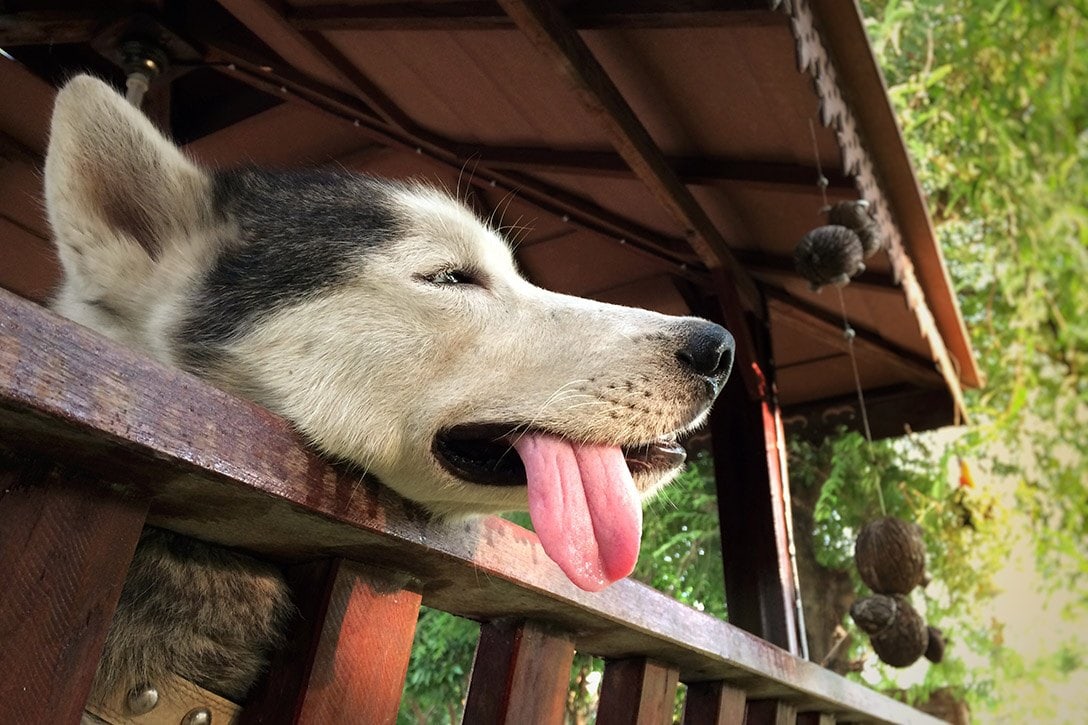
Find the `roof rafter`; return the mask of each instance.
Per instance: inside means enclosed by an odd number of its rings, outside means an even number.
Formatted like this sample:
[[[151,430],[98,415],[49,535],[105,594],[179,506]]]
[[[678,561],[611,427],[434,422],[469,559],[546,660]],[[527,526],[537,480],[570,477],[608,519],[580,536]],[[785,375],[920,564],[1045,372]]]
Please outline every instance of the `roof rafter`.
[[[491,0],[465,0],[438,3],[427,0],[411,2],[375,2],[359,5],[332,3],[293,9],[288,16],[292,24],[299,29],[325,31],[350,30],[453,30],[511,28],[515,25],[498,3]],[[564,7],[563,11],[572,26],[578,29],[717,27],[786,24],[789,19],[784,15],[770,12],[782,3],[768,0],[587,0]]]
[[[635,175],[623,157],[613,151],[552,149],[540,147],[500,147],[472,145],[460,150],[462,155],[476,159],[487,168],[622,178],[630,178]],[[819,194],[819,189],[815,182],[819,175],[817,168],[797,164],[757,161],[745,161],[719,157],[699,156],[668,156],[666,161],[683,183],[689,185],[711,185],[721,183],[742,183],[749,186],[762,185]],[[824,176],[829,179],[829,189],[856,193],[853,181],[841,174],[824,170]]]
[[[835,315],[779,290],[768,288],[766,292],[771,310],[779,320],[802,334],[816,335],[846,352],[849,348],[849,342],[844,338],[841,318]],[[884,339],[876,332],[851,321],[851,326],[855,332],[853,343],[858,353],[873,356],[900,372],[909,380],[923,387],[931,387],[939,384],[940,378],[936,363]]]
[[[736,337],[738,365],[750,395],[757,395],[760,385],[754,367],[760,359],[744,313],[744,309],[761,310],[759,290],[731,251],[720,233],[701,206],[669,165],[663,153],[586,44],[554,5],[540,0],[498,0],[518,27],[567,80],[584,109],[598,121],[616,150],[636,175],[685,230],[686,237],[705,264],[711,269],[717,281],[725,320]]]

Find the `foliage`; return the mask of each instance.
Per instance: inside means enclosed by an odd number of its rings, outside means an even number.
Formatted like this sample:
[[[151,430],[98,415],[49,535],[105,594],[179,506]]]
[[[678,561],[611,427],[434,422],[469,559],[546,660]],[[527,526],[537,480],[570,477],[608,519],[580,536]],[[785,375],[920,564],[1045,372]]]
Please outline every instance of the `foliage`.
[[[978,602],[995,594],[994,576],[1014,542],[1004,534],[1009,524],[1009,511],[990,495],[949,483],[948,468],[955,455],[952,449],[935,450],[922,436],[868,443],[859,433],[842,433],[817,445],[794,441],[789,444],[792,486],[820,488],[814,512],[817,563],[828,569],[849,572],[860,595],[868,593],[855,572],[852,547],[862,525],[884,513],[921,524],[927,552],[927,572],[932,581],[912,595],[913,602],[929,623],[941,627],[950,645],[944,661],[938,665],[924,664],[924,677],[906,690],[907,700],[922,702],[938,689],[948,688],[960,698],[969,692],[976,705],[989,703],[995,689],[991,673],[966,667],[962,654],[967,649],[992,655],[998,633],[994,622],[976,617]],[[873,659],[866,638],[849,620],[845,624],[852,633],[850,659],[868,662],[870,678],[885,689],[899,689],[894,671]]]
[[[686,604],[724,619],[726,614],[720,532],[712,459],[704,453],[696,456],[686,470],[648,506],[644,521],[643,550],[632,576]]]
[[[429,725],[433,723],[446,722],[455,725],[460,722],[464,694],[480,627],[474,622],[438,610],[422,607],[417,626],[405,686],[405,692],[398,718],[398,725]]]
[[[931,569],[940,572],[945,596],[931,609],[945,619],[969,624],[972,601],[977,612],[995,594],[994,573],[1022,525],[1028,527],[1041,582],[1066,619],[1088,615],[1088,457],[1088,379],[1083,376],[1088,357],[1088,4],[1085,0],[1006,0],[985,4],[963,0],[867,0],[862,3],[868,30],[921,180],[987,385],[968,399],[973,424],[954,451],[977,462],[981,487],[957,490],[954,501],[935,493],[921,491],[910,512],[922,515],[928,537],[937,536],[941,547],[930,547]],[[1057,681],[1083,667],[1080,657],[1068,657],[1077,645],[1029,660],[1006,646],[1001,624],[977,622],[959,633],[962,647],[985,657],[972,667],[958,660],[930,671],[968,689],[976,709],[996,703],[985,695],[1029,678]],[[844,473],[832,470],[824,499],[845,522],[853,516],[848,491],[864,492],[844,486]],[[888,443],[894,454],[911,455],[909,447]],[[955,528],[957,509],[972,526]],[[840,553],[831,545],[825,560],[832,565]],[[948,552],[970,551],[969,559],[957,561]],[[838,442],[848,454],[851,442]]]

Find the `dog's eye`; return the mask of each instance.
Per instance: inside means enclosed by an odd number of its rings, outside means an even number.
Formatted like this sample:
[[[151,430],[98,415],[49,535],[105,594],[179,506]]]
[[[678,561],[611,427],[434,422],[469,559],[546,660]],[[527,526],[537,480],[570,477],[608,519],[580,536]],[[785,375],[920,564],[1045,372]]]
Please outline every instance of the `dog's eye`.
[[[448,286],[459,285],[474,285],[478,283],[475,277],[469,272],[462,270],[452,269],[441,271],[426,277],[426,281],[436,285]]]

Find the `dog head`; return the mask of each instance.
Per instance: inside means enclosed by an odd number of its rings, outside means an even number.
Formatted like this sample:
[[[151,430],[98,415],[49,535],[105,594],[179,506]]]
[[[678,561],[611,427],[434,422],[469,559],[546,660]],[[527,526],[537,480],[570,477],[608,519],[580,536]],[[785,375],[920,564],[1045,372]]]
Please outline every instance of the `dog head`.
[[[642,500],[671,480],[685,459],[676,438],[701,423],[729,373],[733,339],[717,324],[564,296],[535,287],[518,274],[508,243],[458,201],[434,189],[332,170],[211,172],[198,168],[125,101],[98,80],[80,76],[69,83],[57,97],[46,169],[46,202],[67,277],[54,305],[62,314],[263,404],[286,417],[323,452],[358,465],[401,494],[442,515],[529,509],[544,548],[576,584],[593,590],[629,573],[638,554]]]

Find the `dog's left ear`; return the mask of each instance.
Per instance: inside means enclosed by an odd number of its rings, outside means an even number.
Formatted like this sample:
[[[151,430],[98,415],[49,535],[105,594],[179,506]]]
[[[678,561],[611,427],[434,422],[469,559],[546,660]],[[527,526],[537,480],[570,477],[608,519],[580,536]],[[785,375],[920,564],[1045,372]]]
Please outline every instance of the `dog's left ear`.
[[[154,258],[171,238],[177,238],[210,214],[209,176],[197,167],[142,114],[104,82],[89,76],[77,76],[66,84],[57,94],[45,170],[45,190],[50,219],[63,256],[67,246],[78,254],[97,251],[144,252]]]

